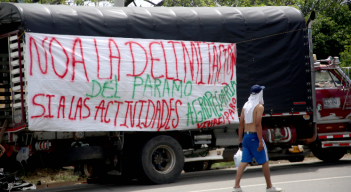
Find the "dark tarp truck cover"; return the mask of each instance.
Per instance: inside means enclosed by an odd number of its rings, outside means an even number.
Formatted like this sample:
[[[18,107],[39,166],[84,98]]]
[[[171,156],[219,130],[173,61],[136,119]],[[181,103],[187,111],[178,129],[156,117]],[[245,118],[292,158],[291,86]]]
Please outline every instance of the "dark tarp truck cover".
[[[139,8],[125,7],[90,7],[57,5],[0,3],[0,29],[1,34],[17,29],[28,32],[68,35],[98,36],[132,38],[217,42],[237,43],[237,89],[238,107],[240,111],[249,96],[250,87],[255,84],[264,85],[265,114],[308,111],[312,107],[311,94],[308,84],[311,80],[311,75],[308,71],[309,67],[307,31],[303,15],[297,9],[290,7],[210,7],[189,8],[177,7]]]

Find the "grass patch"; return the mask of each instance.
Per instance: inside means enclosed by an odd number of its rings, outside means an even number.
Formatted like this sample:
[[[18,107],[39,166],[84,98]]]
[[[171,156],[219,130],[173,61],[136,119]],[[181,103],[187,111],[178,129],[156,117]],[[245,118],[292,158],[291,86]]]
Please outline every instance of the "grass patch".
[[[211,168],[215,168],[226,167],[235,167],[235,162],[233,161],[231,162],[224,162],[216,163],[212,164]]]
[[[24,180],[29,183],[35,183],[35,184],[39,181],[43,184],[53,183],[60,182],[74,181],[78,181],[79,176],[73,175],[74,171],[69,169],[52,169],[48,168],[44,169],[40,169],[36,169],[35,171],[31,172],[21,173],[19,174],[19,178]]]

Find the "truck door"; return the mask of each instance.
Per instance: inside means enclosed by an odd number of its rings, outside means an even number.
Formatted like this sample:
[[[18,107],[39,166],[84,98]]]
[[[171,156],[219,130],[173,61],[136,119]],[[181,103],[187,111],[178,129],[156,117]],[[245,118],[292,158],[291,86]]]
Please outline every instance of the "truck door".
[[[344,83],[342,84],[346,85],[343,87],[347,89],[347,93],[345,98],[346,102],[345,100],[345,106],[344,106],[346,110],[350,110],[350,114],[351,112],[351,85],[350,87],[351,83],[349,78],[350,76],[350,71],[351,73],[350,69],[351,69],[350,67],[345,67],[340,70],[342,75],[344,76]],[[350,117],[346,117],[349,119],[351,119]]]
[[[341,76],[337,70],[333,69],[327,69],[323,70],[317,70],[315,74],[316,80],[315,82],[316,92],[317,121],[340,120],[342,121],[334,123],[341,123],[348,122],[347,118],[351,116],[351,102],[346,102],[345,104],[345,99],[347,95],[348,91],[346,88],[345,79]]]

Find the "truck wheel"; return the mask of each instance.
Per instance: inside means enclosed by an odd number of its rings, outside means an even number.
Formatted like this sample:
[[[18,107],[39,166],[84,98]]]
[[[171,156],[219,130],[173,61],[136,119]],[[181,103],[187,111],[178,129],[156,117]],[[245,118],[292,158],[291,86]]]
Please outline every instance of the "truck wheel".
[[[89,178],[93,176],[94,174],[94,168],[95,168],[91,163],[87,164],[89,163],[85,164],[83,164],[82,169],[83,174],[87,177]]]
[[[108,168],[108,166],[102,161],[90,161],[80,165],[80,170],[82,174],[83,175],[88,178],[96,178],[103,177],[107,176]]]
[[[170,183],[176,180],[179,176],[183,168],[184,162],[184,156],[182,148],[178,141],[173,138],[169,136],[164,135],[160,135],[152,138],[144,144],[142,148],[140,153],[138,165],[141,172],[139,179],[143,182],[159,184]]]
[[[315,157],[326,162],[334,162],[339,160],[346,154],[346,150],[341,148],[316,148],[312,150],[312,151]]]
[[[255,159],[254,157],[252,161],[250,164],[250,166],[255,166],[259,165]]]
[[[289,162],[302,162],[303,161],[305,157],[303,156],[293,156],[295,157],[291,157],[287,160],[289,160]]]
[[[204,164],[204,170],[210,170],[213,163],[212,161],[205,161]]]

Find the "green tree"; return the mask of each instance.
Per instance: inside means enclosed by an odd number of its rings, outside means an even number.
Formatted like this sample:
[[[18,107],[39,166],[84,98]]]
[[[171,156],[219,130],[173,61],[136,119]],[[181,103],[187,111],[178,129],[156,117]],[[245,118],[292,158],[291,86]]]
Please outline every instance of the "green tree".
[[[48,4],[65,4],[65,0],[1,0],[1,2],[11,2],[16,3],[20,2],[27,3],[33,3]]]
[[[322,12],[324,11],[328,11],[333,8],[338,6],[344,1],[342,0],[297,0],[296,2],[298,7],[305,17],[309,15],[312,11],[315,11],[317,14]]]
[[[215,6],[215,1],[211,0],[164,0],[163,5],[163,6],[168,7],[180,6],[187,7],[211,7]]]
[[[75,3],[77,6],[85,4],[84,3],[84,1],[82,0],[75,0]]]
[[[345,42],[345,49],[344,51],[340,53],[342,65],[343,67],[345,66],[350,67],[351,65],[351,35],[346,35],[347,39]]]
[[[339,56],[343,52],[350,41],[351,27],[351,12],[348,6],[340,4],[338,6],[330,7],[318,13],[315,21],[313,25],[313,35],[314,51],[319,58],[326,58],[329,56]]]
[[[186,6],[184,7],[192,6],[190,7],[199,6],[219,6],[238,7],[244,7],[265,6],[293,6],[297,7],[298,3],[303,0],[164,0],[164,6]]]

